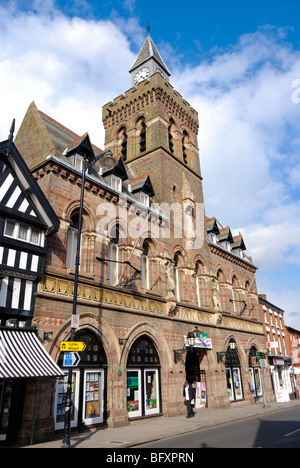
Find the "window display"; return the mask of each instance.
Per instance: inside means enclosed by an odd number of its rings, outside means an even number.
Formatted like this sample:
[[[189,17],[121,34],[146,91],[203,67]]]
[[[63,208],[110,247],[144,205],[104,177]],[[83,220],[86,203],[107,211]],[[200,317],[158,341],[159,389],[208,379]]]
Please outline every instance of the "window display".
[[[87,424],[92,424],[99,423],[103,421],[103,385],[104,371],[99,370],[97,371],[92,370],[90,371],[85,371],[85,385],[84,400],[83,417],[83,421]]]

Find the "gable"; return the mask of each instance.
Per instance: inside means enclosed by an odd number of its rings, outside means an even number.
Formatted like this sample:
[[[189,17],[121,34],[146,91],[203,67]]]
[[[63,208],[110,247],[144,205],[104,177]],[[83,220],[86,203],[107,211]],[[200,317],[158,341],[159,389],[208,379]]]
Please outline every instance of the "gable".
[[[9,154],[7,151],[8,145],[8,141],[4,141],[0,143],[0,208],[2,213],[7,217],[11,216],[39,226],[46,230],[45,234],[48,235],[58,231],[59,227],[59,220],[39,186],[22,158],[13,142],[9,147]]]

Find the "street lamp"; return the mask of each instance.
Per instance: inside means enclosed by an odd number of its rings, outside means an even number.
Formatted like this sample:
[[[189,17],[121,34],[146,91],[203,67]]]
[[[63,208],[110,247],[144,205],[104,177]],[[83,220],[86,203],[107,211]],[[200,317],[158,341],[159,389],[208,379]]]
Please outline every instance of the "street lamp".
[[[101,165],[107,169],[111,169],[115,166],[117,162],[110,151],[95,156],[88,134],[72,143],[67,147],[63,154],[68,157],[75,155],[79,155],[83,158],[82,165],[82,177],[80,201],[78,232],[75,265],[74,290],[72,316],[76,315],[77,303],[78,284],[80,260],[80,253],[83,209],[85,178],[86,172],[88,168],[93,166],[97,161],[101,160]],[[61,447],[64,448],[70,448],[70,420],[72,404],[71,398],[72,396],[71,388],[72,384],[72,367],[69,367],[65,410],[64,437]],[[75,333],[75,328],[71,327],[71,336],[70,341],[74,341]]]
[[[222,361],[227,352],[228,351],[223,351],[225,352],[217,352],[217,362],[219,365],[220,361],[222,364]],[[234,338],[231,338],[229,341],[229,346],[231,350],[235,350],[236,346],[236,342]]]
[[[183,348],[185,349],[182,349],[174,350],[174,360],[175,364],[179,361],[183,353],[188,352],[190,348],[190,352],[193,352],[193,348],[195,344],[195,333],[192,331],[187,334],[187,339],[189,347],[189,349]]]

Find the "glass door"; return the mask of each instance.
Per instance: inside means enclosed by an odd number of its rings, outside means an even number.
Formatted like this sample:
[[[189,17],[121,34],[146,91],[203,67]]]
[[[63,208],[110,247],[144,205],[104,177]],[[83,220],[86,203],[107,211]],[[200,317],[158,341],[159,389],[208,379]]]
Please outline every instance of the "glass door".
[[[127,404],[128,416],[129,418],[138,417],[142,415],[141,389],[141,372],[140,368],[135,370],[127,370]]]
[[[67,390],[68,376],[68,371],[63,376],[58,379],[56,384],[55,407],[54,417],[55,419],[55,430],[59,430],[64,428],[65,414],[65,406]],[[71,427],[77,427],[78,421],[78,413],[79,391],[79,370],[72,371],[72,378],[71,397],[72,401],[71,414],[70,421]]]
[[[158,369],[144,369],[144,385],[145,411],[145,415],[155,414],[159,412],[159,390],[158,373]]]
[[[8,382],[2,381],[0,384],[0,441],[5,441],[9,423],[9,418],[11,403],[12,388],[12,384],[9,380]]]
[[[102,423],[103,421],[103,412],[104,404],[103,406],[104,396],[104,370],[96,369],[98,370],[85,370],[84,375],[84,385],[83,408],[83,422],[87,425]]]
[[[226,368],[226,372],[227,388],[228,395],[230,399],[230,401],[234,401],[234,392],[232,382],[232,373],[230,368]]]
[[[240,368],[234,368],[232,369],[233,383],[234,391],[236,400],[240,400],[243,399],[243,393],[241,381]]]

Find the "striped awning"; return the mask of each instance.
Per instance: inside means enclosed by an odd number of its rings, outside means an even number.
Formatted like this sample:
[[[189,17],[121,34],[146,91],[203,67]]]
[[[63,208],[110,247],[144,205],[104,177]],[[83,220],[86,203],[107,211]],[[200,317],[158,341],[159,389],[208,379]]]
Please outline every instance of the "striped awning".
[[[17,329],[0,329],[0,379],[4,379],[46,377],[56,377],[64,374],[48,353],[40,342],[35,330]]]

